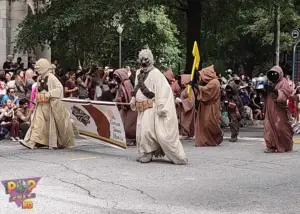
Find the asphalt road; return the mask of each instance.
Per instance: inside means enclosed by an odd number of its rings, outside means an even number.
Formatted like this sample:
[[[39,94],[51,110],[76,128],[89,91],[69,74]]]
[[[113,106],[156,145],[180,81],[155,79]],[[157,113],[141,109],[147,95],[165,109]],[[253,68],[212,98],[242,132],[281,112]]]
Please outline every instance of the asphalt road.
[[[171,164],[166,160],[156,160],[149,164],[141,164],[136,162],[136,148],[130,148],[124,151],[106,147],[96,143],[80,140],[75,149],[53,151],[45,149],[28,150],[13,142],[0,142],[0,179],[3,180],[36,177],[42,177],[34,191],[37,197],[33,200],[34,212],[18,209],[15,203],[8,203],[9,196],[5,194],[5,188],[0,184],[0,214],[7,214],[21,213],[62,214],[136,213],[154,213],[221,214],[249,213],[254,214],[299,213],[300,195],[300,165],[299,156],[300,146],[296,143],[294,152],[285,154],[263,154],[264,147],[263,142],[251,141],[243,141],[236,143],[225,141],[221,146],[213,148],[196,148],[192,141],[183,142],[190,164],[186,166],[178,166]]]

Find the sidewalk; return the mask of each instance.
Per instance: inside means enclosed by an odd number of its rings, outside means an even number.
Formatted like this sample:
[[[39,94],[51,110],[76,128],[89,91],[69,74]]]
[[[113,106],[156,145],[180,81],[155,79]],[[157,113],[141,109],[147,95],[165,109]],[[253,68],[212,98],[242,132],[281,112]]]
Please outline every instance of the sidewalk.
[[[249,127],[254,127],[261,128],[259,127],[263,128],[264,126],[264,120],[254,120],[251,125],[246,126]],[[252,121],[248,121],[246,122],[250,124],[251,122]]]
[[[253,126],[248,126],[241,128],[240,127],[239,139],[245,141],[251,141],[264,142],[264,130],[263,121],[255,121]],[[224,138],[225,140],[229,140],[230,138],[230,130],[229,128],[225,128],[224,130],[223,128],[224,134]],[[295,134],[294,137],[294,143],[296,144],[300,144],[300,134]]]

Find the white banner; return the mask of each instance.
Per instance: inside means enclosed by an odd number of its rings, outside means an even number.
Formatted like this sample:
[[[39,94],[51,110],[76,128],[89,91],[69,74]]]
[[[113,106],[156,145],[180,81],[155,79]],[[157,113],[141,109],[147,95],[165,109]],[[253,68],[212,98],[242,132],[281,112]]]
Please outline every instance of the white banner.
[[[118,109],[115,103],[109,102],[91,101],[87,100],[71,99],[62,99],[71,115],[71,117],[75,122],[75,124],[80,134],[84,136],[92,139],[109,146],[125,149],[127,148],[126,144],[126,140],[124,128],[120,114]]]

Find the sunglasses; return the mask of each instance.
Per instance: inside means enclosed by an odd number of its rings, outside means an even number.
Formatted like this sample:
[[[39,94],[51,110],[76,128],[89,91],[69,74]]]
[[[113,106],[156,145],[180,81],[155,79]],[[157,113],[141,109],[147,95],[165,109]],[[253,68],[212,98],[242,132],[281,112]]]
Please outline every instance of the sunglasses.
[[[10,93],[15,93],[15,91],[10,91]]]

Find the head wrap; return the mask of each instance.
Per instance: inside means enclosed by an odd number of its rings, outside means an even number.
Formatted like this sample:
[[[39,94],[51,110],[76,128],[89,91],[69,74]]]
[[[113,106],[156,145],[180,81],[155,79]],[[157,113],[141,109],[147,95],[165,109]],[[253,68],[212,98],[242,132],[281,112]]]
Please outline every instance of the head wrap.
[[[151,50],[149,49],[144,49],[140,51],[138,61],[141,65],[142,64],[146,61],[149,65],[148,66],[143,68],[143,72],[147,72],[151,71],[154,67],[154,58]]]
[[[199,72],[200,74],[200,80],[205,83],[207,83],[214,79],[217,79],[218,78],[216,74],[214,69],[214,65],[211,65],[211,66],[204,68]]]
[[[143,58],[145,59],[149,59],[148,60],[150,64],[150,65],[154,65],[154,58],[151,50],[149,49],[144,49],[140,51],[139,56],[139,61],[140,63]]]
[[[269,74],[272,72],[276,72],[278,74],[278,78],[277,82],[281,81],[284,75],[283,72],[282,68],[279,66],[275,66],[271,68],[267,73],[267,77],[270,81],[269,76]]]
[[[122,68],[123,69],[118,69],[114,71],[114,75],[116,75],[121,81],[122,82],[128,79],[129,78],[127,74],[127,70]]]
[[[44,58],[40,59],[36,62],[35,67],[36,72],[40,75],[41,75],[42,78],[46,76],[51,72],[52,72],[52,68],[53,69],[50,63],[47,59],[42,59]]]

